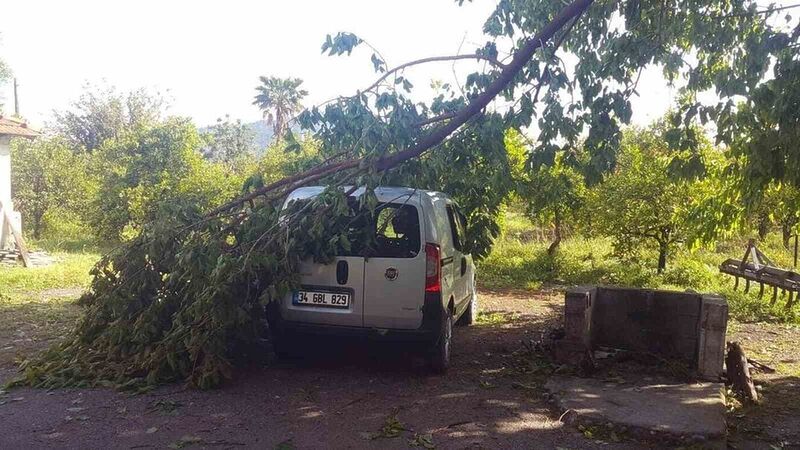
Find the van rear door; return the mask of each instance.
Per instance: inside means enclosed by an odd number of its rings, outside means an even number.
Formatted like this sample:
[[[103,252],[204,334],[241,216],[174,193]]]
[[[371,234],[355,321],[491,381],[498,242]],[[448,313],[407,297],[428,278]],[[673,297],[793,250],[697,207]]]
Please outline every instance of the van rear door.
[[[365,226],[369,226],[365,219],[352,224],[351,250],[341,254],[328,264],[315,263],[312,259],[302,262],[299,267],[301,287],[297,291],[287,294],[281,303],[281,316],[284,320],[297,322],[355,327],[363,327],[364,272],[365,262],[363,255],[363,246],[359,238]],[[286,202],[286,206],[292,201],[307,201],[322,190],[321,188],[306,188],[295,191]],[[354,207],[357,200],[353,198]]]
[[[364,271],[365,259],[359,256],[339,256],[330,264],[322,264],[307,261],[300,264],[301,289],[287,295],[282,304],[281,315],[285,320],[310,323],[359,327],[363,326]]]
[[[375,221],[376,230],[375,241],[375,248],[371,250],[365,264],[364,286],[364,326],[372,328],[403,329],[415,329],[421,327],[422,317],[421,311],[425,295],[425,276],[426,266],[423,248],[421,223],[422,211],[413,203],[400,201],[380,204],[376,210]]]

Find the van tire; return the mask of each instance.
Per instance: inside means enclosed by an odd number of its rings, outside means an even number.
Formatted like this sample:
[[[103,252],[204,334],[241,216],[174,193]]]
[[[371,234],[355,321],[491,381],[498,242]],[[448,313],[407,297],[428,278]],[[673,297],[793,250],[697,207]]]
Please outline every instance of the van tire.
[[[467,326],[473,324],[477,315],[477,310],[478,306],[477,295],[473,294],[472,298],[471,298],[467,308],[459,319],[457,323],[458,326]]]
[[[434,373],[441,374],[446,372],[450,364],[450,357],[452,336],[453,320],[453,316],[452,311],[448,309],[443,316],[440,330],[437,338],[430,353],[429,360],[431,368]]]
[[[286,360],[291,358],[293,354],[292,348],[290,340],[286,337],[285,333],[274,331],[270,333],[270,339],[272,344],[272,348],[275,355],[278,360]]]

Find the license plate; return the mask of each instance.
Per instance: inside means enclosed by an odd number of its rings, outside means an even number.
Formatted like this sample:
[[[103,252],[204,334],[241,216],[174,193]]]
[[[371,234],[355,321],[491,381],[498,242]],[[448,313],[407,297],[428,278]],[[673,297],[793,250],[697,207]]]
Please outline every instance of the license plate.
[[[347,308],[350,304],[350,293],[339,293],[312,291],[295,291],[293,298],[293,303],[298,305],[319,306],[328,307]]]

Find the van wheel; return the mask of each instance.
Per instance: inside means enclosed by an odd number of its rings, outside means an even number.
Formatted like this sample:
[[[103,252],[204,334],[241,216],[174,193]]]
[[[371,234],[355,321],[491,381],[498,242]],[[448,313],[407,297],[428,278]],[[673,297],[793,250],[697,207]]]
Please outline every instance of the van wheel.
[[[431,351],[430,358],[430,364],[433,371],[440,374],[445,373],[449,367],[450,361],[450,355],[452,335],[453,319],[452,311],[448,310],[443,318],[440,333]]]
[[[472,325],[474,322],[478,312],[478,303],[477,294],[473,293],[472,297],[466,310],[458,320],[457,325],[461,326],[465,326]]]
[[[270,339],[272,344],[272,348],[275,355],[278,360],[283,360],[290,359],[293,353],[292,349],[291,342],[284,333],[274,331],[270,333]]]

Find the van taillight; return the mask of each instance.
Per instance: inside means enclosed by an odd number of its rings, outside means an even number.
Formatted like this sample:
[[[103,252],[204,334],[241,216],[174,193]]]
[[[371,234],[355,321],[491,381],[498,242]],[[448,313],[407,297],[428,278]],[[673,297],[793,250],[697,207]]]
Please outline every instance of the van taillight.
[[[431,243],[426,243],[425,247],[426,261],[426,274],[425,291],[430,292],[437,293],[441,291],[441,255],[439,246]]]

